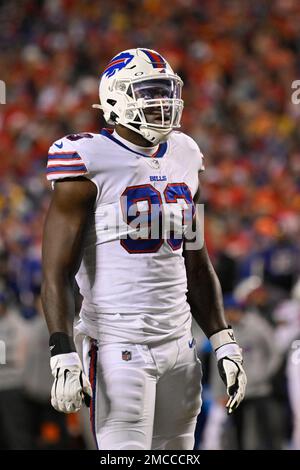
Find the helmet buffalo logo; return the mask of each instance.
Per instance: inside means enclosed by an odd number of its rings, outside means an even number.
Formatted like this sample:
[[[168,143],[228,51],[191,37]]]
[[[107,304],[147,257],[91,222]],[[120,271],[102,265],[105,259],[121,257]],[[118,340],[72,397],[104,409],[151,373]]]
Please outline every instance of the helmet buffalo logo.
[[[111,77],[117,72],[115,71],[119,71],[128,65],[134,57],[134,55],[133,55],[128,52],[123,52],[113,58],[109,63],[105,69],[102,75],[106,75],[107,77]]]

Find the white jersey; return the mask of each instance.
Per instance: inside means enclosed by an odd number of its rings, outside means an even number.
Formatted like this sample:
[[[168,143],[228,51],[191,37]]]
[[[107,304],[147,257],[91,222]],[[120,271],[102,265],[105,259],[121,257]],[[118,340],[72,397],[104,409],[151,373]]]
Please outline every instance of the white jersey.
[[[154,239],[144,238],[152,219],[162,217],[160,212],[151,211],[153,204],[164,212],[167,207],[180,208],[180,215],[187,204],[191,204],[198,187],[198,172],[203,170],[203,157],[196,143],[184,133],[172,132],[167,142],[161,144],[155,149],[147,149],[136,146],[119,137],[117,133],[105,129],[99,134],[86,134],[70,135],[56,142],[50,147],[47,171],[47,178],[52,181],[75,176],[86,176],[98,187],[93,219],[88,229],[83,252],[83,258],[76,278],[83,300],[78,330],[103,341],[154,343],[182,336],[191,327],[191,312],[186,298],[187,286],[185,266],[182,251],[182,240],[176,239],[171,235],[165,240],[159,232]],[[141,225],[136,224],[137,216],[141,217]],[[134,237],[137,232],[141,238]]]

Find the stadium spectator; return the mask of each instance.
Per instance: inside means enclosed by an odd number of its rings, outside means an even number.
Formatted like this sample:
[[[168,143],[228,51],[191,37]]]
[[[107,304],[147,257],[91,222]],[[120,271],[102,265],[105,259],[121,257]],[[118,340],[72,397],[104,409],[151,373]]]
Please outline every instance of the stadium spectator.
[[[278,352],[274,343],[274,332],[265,320],[253,312],[245,312],[233,296],[227,295],[224,299],[224,303],[227,321],[233,326],[237,340],[243,350],[244,366],[248,376],[248,381],[245,399],[240,409],[235,412],[227,423],[227,426],[232,426],[233,433],[229,439],[230,432],[226,435],[227,440],[223,441],[223,445],[232,448],[237,448],[241,450],[252,449],[279,449],[283,444],[283,431],[279,417],[281,411],[272,397],[272,378],[279,366],[280,361]],[[217,376],[217,371],[212,366],[212,375],[211,380],[215,398],[219,403],[226,399]],[[225,425],[226,420],[223,412],[223,418],[219,418],[221,428]]]
[[[31,448],[30,435],[28,431],[28,408],[25,400],[23,388],[24,386],[24,359],[26,355],[28,344],[28,331],[27,326],[17,310],[16,311],[8,305],[8,300],[4,293],[0,291],[0,335],[1,345],[5,346],[1,350],[0,373],[0,449],[21,449],[25,450]]]

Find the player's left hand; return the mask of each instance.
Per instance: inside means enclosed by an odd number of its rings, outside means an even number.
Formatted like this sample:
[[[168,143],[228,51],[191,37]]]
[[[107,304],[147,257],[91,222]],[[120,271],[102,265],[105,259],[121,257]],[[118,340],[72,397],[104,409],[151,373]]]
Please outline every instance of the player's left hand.
[[[227,393],[230,398],[229,399],[226,405],[227,410],[230,415],[239,405],[243,399],[244,399],[247,381],[246,375],[242,365],[242,355],[233,355],[231,356],[226,356],[218,361],[218,367],[219,373],[221,377],[227,388]]]
[[[226,386],[229,399],[226,406],[229,415],[239,406],[239,405],[245,396],[247,382],[247,378],[243,366],[243,360],[241,350],[237,344],[232,330],[231,328],[227,328],[216,333],[209,338],[215,351],[218,363],[218,369],[221,377]]]

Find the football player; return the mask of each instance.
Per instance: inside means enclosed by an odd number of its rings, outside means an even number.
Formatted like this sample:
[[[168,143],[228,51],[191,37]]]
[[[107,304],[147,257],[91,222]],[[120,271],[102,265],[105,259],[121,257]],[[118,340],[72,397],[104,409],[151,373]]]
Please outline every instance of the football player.
[[[139,48],[122,51],[110,61],[102,74],[99,91],[101,108],[105,119],[114,129],[104,129],[98,134],[88,133],[69,135],[58,140],[50,148],[46,175],[53,185],[53,194],[44,229],[42,299],[50,335],[51,367],[54,379],[50,402],[59,411],[67,413],[78,411],[84,402],[89,405],[93,431],[99,449],[193,449],[194,431],[201,404],[201,364],[197,357],[191,330],[192,314],[209,339],[215,351],[221,376],[227,386],[229,414],[239,405],[245,394],[246,378],[242,365],[241,351],[224,317],[220,286],[204,245],[187,244],[186,234],[190,225],[201,231],[194,206],[200,201],[198,175],[204,168],[202,155],[197,145],[188,135],[174,130],[179,128],[183,106],[181,95],[182,81],[160,54],[150,49]],[[73,288],[75,277],[83,298],[79,321],[75,327],[75,342],[82,351],[82,361],[76,350],[69,324],[75,310]],[[166,221],[178,208],[181,218],[174,217],[169,229]]]

